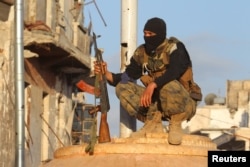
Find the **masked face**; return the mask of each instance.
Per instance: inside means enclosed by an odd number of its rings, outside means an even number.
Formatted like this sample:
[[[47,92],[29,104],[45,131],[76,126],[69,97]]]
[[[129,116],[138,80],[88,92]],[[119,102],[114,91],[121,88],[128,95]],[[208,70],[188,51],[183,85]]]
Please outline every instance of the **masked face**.
[[[158,18],[153,18],[149,20],[148,20],[144,27],[144,35],[145,45],[146,53],[150,55],[152,52],[153,51],[165,40],[166,36],[166,25],[164,21],[162,19]]]
[[[145,31],[144,33],[144,37],[145,45],[146,53],[150,55],[152,52],[153,51],[165,40],[165,36],[158,35],[154,33],[152,34],[154,35],[146,35]]]

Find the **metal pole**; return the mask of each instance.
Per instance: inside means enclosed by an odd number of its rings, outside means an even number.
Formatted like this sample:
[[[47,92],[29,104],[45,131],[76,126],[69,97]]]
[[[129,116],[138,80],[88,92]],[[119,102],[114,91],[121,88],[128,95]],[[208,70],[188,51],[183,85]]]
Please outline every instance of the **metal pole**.
[[[25,162],[24,155],[24,142],[25,136],[24,131],[25,133],[24,114],[24,78],[23,80],[24,73],[23,75],[24,67],[23,45],[23,23],[24,25],[23,18],[23,0],[15,0],[15,53],[15,84],[15,100],[16,122],[16,154],[15,160],[16,158],[15,165],[17,167],[24,167]]]
[[[121,52],[121,72],[124,72],[126,65],[128,65],[130,61],[130,59],[137,46],[137,0],[121,0]],[[121,105],[120,108],[120,137],[129,137],[132,132],[136,130],[136,119],[131,117],[124,109]]]

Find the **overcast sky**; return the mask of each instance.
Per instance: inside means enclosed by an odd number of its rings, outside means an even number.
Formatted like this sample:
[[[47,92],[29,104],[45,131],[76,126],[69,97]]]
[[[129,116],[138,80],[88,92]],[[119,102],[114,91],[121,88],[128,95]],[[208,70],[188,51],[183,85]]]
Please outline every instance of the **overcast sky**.
[[[226,88],[227,80],[250,80],[250,69],[249,65],[250,61],[250,0],[244,0],[176,0],[172,1],[168,0],[138,0],[138,25],[137,29],[138,35],[137,39],[138,45],[143,43],[143,28],[146,21],[150,18],[155,17],[159,17],[165,20],[167,25],[167,37],[174,36],[184,43],[189,53],[193,63],[194,77],[195,81],[201,86],[204,98],[208,93],[214,93],[218,96],[226,97]],[[120,72],[120,56],[121,4],[121,0],[95,0],[107,25],[105,26],[93,3],[86,5],[84,9],[85,19],[83,24],[88,25],[90,16],[92,17],[93,30],[97,34],[102,36],[97,39],[98,47],[104,49],[103,57],[108,63],[109,70],[113,72]],[[111,134],[113,136],[119,136],[119,102],[115,95],[113,87],[108,86],[111,104],[111,108],[108,114]],[[87,96],[87,103],[94,103],[94,97]],[[85,0],[86,3],[92,0]],[[202,102],[199,107],[205,104]]]

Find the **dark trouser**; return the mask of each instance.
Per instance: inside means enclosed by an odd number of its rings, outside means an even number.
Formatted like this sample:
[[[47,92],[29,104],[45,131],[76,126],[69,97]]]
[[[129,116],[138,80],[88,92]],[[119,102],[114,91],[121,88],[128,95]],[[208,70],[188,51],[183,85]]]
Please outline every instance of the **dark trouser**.
[[[180,114],[186,116],[179,118],[182,119],[177,121],[179,121],[190,120],[193,116],[195,114],[196,108],[196,103],[189,95],[189,94],[181,84],[176,80],[174,80],[164,85],[160,91],[160,92],[154,95],[154,99],[155,103],[150,106],[149,110],[157,110],[162,112],[163,118],[167,120],[170,119],[172,115]],[[142,93],[145,89],[145,87],[144,87],[132,82],[125,83],[127,84],[119,83],[116,87],[116,94],[125,110],[132,116],[137,116],[138,112],[140,108],[139,103],[140,105],[140,98]],[[154,104],[157,103],[156,105]]]

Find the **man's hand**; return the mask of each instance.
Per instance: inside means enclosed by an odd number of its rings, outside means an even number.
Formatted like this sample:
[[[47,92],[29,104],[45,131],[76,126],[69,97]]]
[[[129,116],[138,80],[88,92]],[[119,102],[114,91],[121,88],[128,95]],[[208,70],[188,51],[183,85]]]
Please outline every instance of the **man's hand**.
[[[146,107],[150,107],[148,106],[150,105],[152,101],[152,97],[154,90],[157,86],[155,82],[152,82],[149,84],[148,85],[144,91],[141,96],[140,102],[140,106]]]
[[[97,76],[97,74],[102,74],[106,75],[107,71],[107,63],[106,62],[102,62],[100,63],[96,61],[94,61],[94,72]]]
[[[107,64],[106,62],[102,62],[100,63],[96,61],[94,61],[94,71],[95,75],[101,74],[105,75],[107,80],[111,82],[113,82],[113,80],[112,73],[107,70]]]

